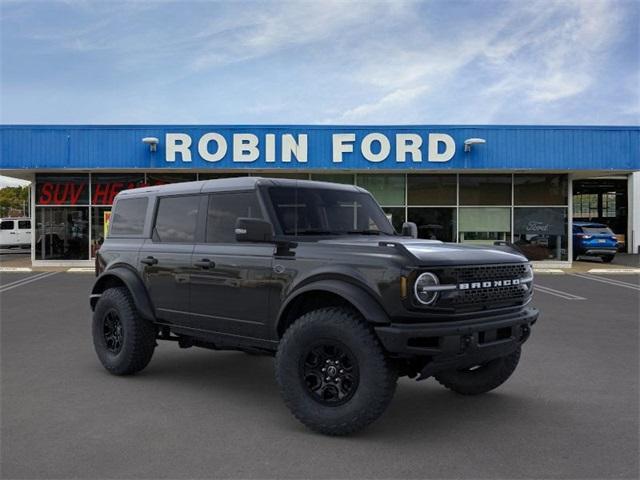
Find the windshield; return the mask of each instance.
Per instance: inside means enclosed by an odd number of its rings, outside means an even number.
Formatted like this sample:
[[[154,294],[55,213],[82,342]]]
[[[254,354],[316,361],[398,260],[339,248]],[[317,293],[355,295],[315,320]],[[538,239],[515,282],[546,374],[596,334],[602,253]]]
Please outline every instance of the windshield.
[[[377,235],[384,234],[391,235],[395,233],[387,217],[370,195],[354,191],[313,188],[279,187],[271,187],[268,191],[279,224],[284,234],[297,236],[310,235],[333,235],[354,234]]]

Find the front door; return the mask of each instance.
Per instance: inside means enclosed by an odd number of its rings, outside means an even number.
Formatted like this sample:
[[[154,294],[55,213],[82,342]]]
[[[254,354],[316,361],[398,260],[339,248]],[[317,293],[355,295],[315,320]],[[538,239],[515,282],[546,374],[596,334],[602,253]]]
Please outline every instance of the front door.
[[[191,260],[197,233],[198,214],[201,195],[182,195],[159,198],[152,239],[146,240],[139,254],[140,269],[157,317],[161,322],[188,325],[189,316],[190,275],[192,271]]]
[[[268,333],[269,292],[272,287],[272,268],[275,245],[259,243],[237,243],[235,239],[235,224],[238,217],[263,218],[255,191],[250,192],[214,193],[209,195],[206,225],[205,243],[196,245],[192,258],[192,264],[198,270],[191,275],[191,310],[193,327],[235,337],[264,337]]]

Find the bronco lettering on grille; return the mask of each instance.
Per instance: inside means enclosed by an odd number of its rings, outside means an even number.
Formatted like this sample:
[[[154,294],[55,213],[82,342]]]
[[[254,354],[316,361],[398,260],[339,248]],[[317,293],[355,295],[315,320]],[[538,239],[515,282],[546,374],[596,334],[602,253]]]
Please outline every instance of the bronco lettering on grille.
[[[478,282],[458,283],[458,290],[469,290],[486,288],[501,287],[505,287],[517,285],[521,283],[520,279],[510,279],[506,280],[497,280]]]

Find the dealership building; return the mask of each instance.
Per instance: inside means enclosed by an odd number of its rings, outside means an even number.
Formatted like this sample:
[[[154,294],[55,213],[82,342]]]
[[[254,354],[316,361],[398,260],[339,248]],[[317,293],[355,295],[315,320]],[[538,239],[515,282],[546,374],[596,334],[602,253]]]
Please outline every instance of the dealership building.
[[[640,252],[640,127],[542,126],[308,126],[293,125],[239,126],[200,125],[46,126],[0,125],[0,174],[31,181],[32,261],[33,265],[89,265],[105,235],[113,197],[123,189],[159,184],[247,175],[318,180],[359,185],[372,192],[398,231],[404,221],[416,222],[420,238],[476,244],[514,243],[532,260],[550,266],[569,266],[574,255],[571,238],[573,221],[591,221],[608,224],[617,236],[623,251]]]

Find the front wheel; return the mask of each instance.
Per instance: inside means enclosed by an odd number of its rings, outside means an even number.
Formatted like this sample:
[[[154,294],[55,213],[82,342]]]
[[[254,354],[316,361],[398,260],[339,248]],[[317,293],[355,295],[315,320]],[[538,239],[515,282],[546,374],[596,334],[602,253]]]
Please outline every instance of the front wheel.
[[[139,316],[129,291],[123,287],[107,289],[101,296],[95,307],[92,324],[93,343],[97,355],[103,366],[111,373],[117,375],[129,375],[140,371],[146,367],[152,357],[156,343],[156,326]]]
[[[616,255],[606,255],[601,257],[603,262],[606,263],[611,263],[613,260],[615,256]]]
[[[329,435],[346,435],[362,429],[377,419],[385,410],[393,397],[397,381],[397,371],[386,357],[376,338],[358,314],[349,309],[333,307],[316,310],[301,316],[283,335],[276,357],[276,378],[286,404],[296,418],[312,430]]]
[[[442,385],[455,392],[464,395],[476,395],[488,392],[502,385],[514,372],[518,364],[522,350],[519,347],[517,350],[506,356],[495,359],[483,364],[464,369],[445,371],[434,375],[435,379]]]

